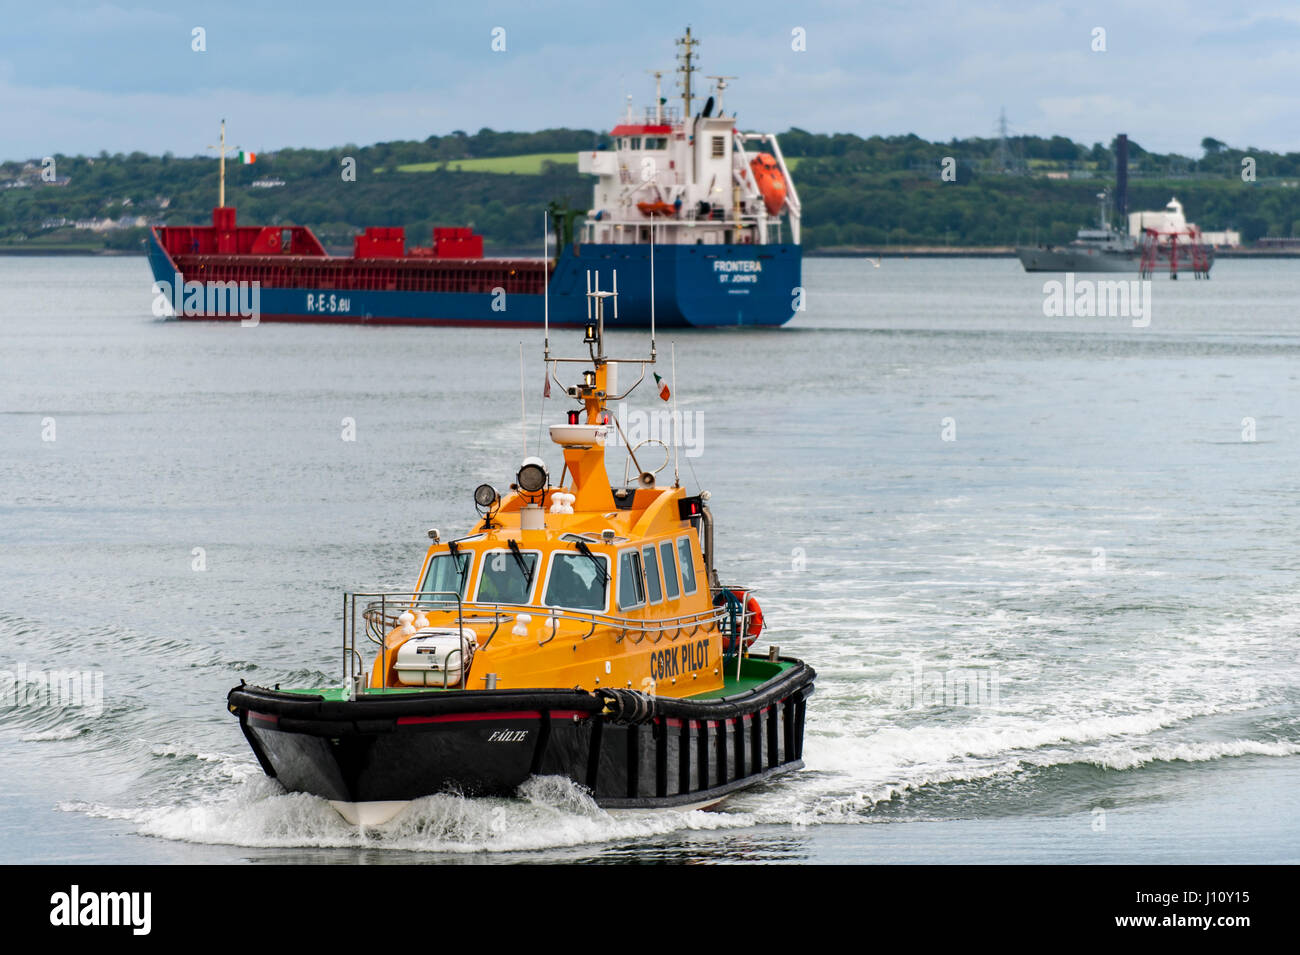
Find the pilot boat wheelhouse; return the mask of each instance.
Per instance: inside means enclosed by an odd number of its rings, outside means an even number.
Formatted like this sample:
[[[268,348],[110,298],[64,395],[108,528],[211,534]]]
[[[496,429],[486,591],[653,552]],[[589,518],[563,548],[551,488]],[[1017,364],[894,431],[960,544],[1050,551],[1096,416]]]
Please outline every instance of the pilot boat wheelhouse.
[[[606,442],[623,428],[607,404],[625,397],[642,381],[655,356],[617,362],[642,369],[636,385],[617,395],[604,343],[604,300],[598,285],[591,295],[595,315],[584,328],[587,359],[552,358],[547,348],[548,372],[577,405],[549,433],[562,458],[557,477],[538,456],[524,459],[506,495],[484,484],[473,495],[480,517],[468,534],[445,541],[435,529],[411,591],[344,596],[343,687],[282,690],[240,685],[227,699],[263,769],[286,787],[328,798],[351,822],[385,822],[413,799],[442,792],[509,796],[531,775],[562,775],[588,788],[599,805],[616,808],[710,805],[737,789],[801,766],[806,701],[813,691],[813,669],[772,649],[763,657],[747,652],[764,625],[753,591],[722,580],[714,563],[714,532],[708,492],[688,494],[678,480],[666,486],[641,465],[648,441],[627,450],[636,478],[630,485],[612,486],[606,468]],[[561,382],[558,369],[588,363],[576,385]]]

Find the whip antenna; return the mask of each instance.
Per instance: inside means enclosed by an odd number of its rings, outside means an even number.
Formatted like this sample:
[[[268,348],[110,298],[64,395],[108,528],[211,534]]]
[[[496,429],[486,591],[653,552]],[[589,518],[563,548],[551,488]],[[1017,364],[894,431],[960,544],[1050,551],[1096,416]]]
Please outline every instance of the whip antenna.
[[[549,235],[548,212],[544,209],[543,252],[544,311],[544,357],[549,360],[549,309],[548,288],[549,258],[549,245],[548,241]]]
[[[523,343],[519,342],[520,354],[521,403],[521,417],[524,451],[524,457],[528,458],[527,439],[527,429],[525,395],[524,366]]]
[[[655,341],[655,277],[654,254],[654,222],[652,218],[650,228],[650,309],[651,331],[651,361],[655,359],[656,354]]]
[[[680,424],[680,418],[677,406],[677,389],[675,373],[675,340],[671,344],[672,366],[672,388],[673,410],[672,416],[673,426],[674,470],[674,487],[680,486],[679,467],[679,453],[680,443],[678,431]]]

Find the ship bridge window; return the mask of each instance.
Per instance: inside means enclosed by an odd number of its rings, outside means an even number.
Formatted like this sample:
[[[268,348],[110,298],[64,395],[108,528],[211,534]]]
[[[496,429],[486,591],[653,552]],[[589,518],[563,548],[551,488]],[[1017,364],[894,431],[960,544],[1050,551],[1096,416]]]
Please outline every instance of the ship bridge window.
[[[607,607],[608,560],[604,555],[567,552],[556,552],[551,559],[544,599],[545,605],[569,609],[604,612]]]
[[[632,137],[630,141],[632,150],[640,150],[642,147],[642,137]]]
[[[663,598],[660,580],[658,562],[654,545],[643,547],[643,561],[650,604],[659,604]]]
[[[450,594],[455,593],[464,599],[470,563],[470,553],[462,551],[453,557],[450,553],[438,554],[430,559],[417,599],[450,601]]]
[[[480,602],[506,604],[526,604],[530,602],[539,556],[538,552],[523,552],[511,550],[494,550],[484,552],[475,600]]]
[[[645,148],[649,150],[664,150],[668,148],[668,139],[665,137],[647,137],[645,140]]]
[[[644,581],[640,553],[634,550],[620,552],[619,558],[618,606],[620,610],[634,609],[645,605]]]
[[[695,571],[689,537],[681,537],[676,540],[681,562],[681,569],[683,589],[686,594],[693,594],[696,590],[696,584]]]
[[[664,584],[668,599],[676,600],[679,596],[678,576],[673,542],[665,539],[659,546],[663,569]]]

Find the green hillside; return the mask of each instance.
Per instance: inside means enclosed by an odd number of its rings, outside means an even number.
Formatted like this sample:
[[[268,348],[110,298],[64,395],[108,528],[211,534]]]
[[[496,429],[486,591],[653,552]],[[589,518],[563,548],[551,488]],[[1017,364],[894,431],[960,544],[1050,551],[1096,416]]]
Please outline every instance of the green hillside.
[[[1066,242],[1096,215],[1096,193],[1112,180],[1114,159],[1110,146],[1076,144],[1063,137],[959,140],[935,144],[915,136],[861,137],[850,134],[815,134],[795,129],[782,133],[782,145],[804,205],[805,247],[809,249],[892,245],[1009,245],[1021,241]],[[606,135],[588,130],[553,129],[530,133],[484,131],[329,150],[287,149],[263,154],[253,166],[228,165],[228,202],[238,207],[241,222],[309,225],[331,246],[342,249],[366,225],[404,225],[410,242],[426,242],[434,225],[470,225],[483,234],[490,249],[521,249],[535,247],[542,225],[542,211],[551,200],[585,209],[594,179],[577,173],[576,152],[608,145]],[[102,153],[95,156],[54,156],[53,183],[42,179],[42,158],[0,164],[0,247],[31,249],[48,247],[138,250],[144,228],[103,228],[107,222],[207,223],[216,198],[216,162],[211,158]],[[1300,236],[1300,155],[1234,148],[1206,136],[1200,158],[1152,154],[1131,142],[1130,209],[1158,209],[1176,194],[1192,220],[1206,229],[1238,228],[1247,242],[1263,235]],[[1254,161],[1256,181],[1242,182],[1242,159]],[[953,159],[955,182],[940,179],[945,157]],[[343,176],[351,160],[355,182]]]

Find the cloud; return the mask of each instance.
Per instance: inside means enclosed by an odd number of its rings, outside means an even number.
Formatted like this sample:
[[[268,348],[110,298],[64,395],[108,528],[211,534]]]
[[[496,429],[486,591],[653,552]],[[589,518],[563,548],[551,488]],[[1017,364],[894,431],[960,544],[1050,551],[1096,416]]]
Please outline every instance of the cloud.
[[[646,71],[674,67],[675,37],[687,21],[700,39],[701,74],[739,74],[725,97],[743,127],[891,135],[910,132],[935,140],[990,135],[1004,106],[1015,133],[1062,134],[1087,144],[1126,131],[1147,148],[1198,155],[1202,136],[1275,149],[1300,149],[1300,128],[1289,91],[1300,68],[1300,15],[1284,3],[1261,1],[1247,15],[1213,3],[1174,0],[1154,6],[1099,2],[1075,9],[1047,2],[800,3],[754,0],[738,18],[735,8],[664,0],[650,29],[638,7],[482,2],[440,6],[406,0],[366,6],[321,0],[307,18],[287,7],[238,0],[216,7],[149,0],[137,3],[79,3],[24,6],[12,12],[0,42],[0,106],[7,118],[2,158],[141,150],[201,154],[223,115],[240,143],[260,150],[419,138],[456,129],[604,128],[618,120],[630,92],[636,107],[650,103],[653,85]],[[192,24],[208,30],[208,52],[196,55],[188,46]],[[507,29],[507,53],[492,53],[489,32],[497,25]],[[1091,30],[1098,25],[1107,30],[1107,52],[1091,52]],[[796,25],[807,32],[807,52],[792,51],[789,36]],[[664,93],[675,104],[678,93],[668,76]]]

